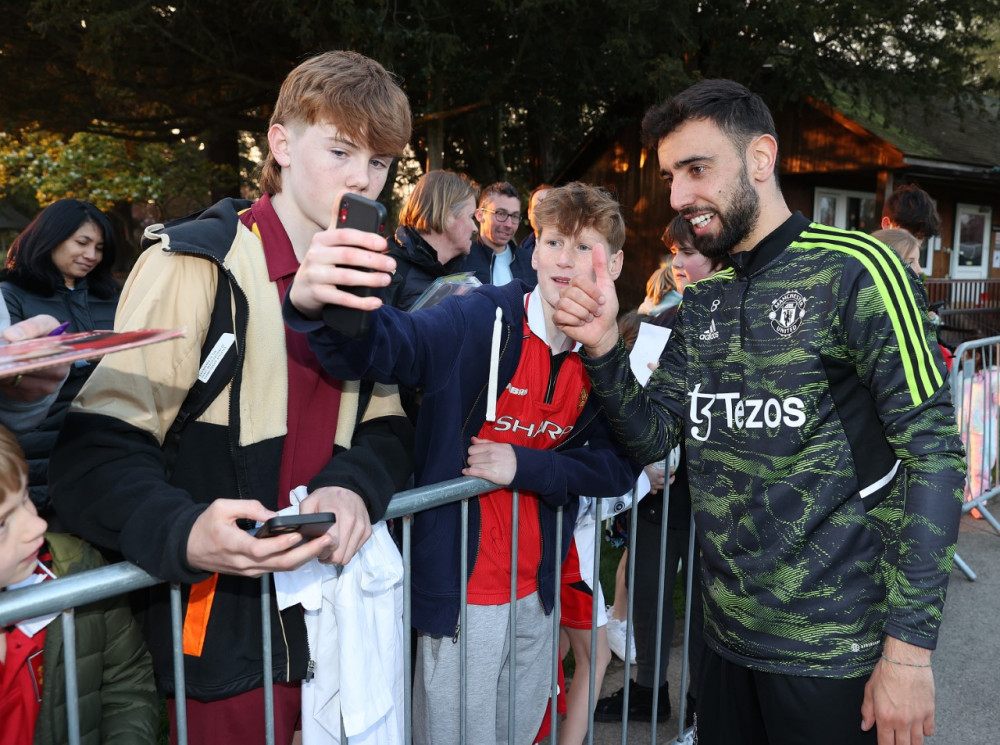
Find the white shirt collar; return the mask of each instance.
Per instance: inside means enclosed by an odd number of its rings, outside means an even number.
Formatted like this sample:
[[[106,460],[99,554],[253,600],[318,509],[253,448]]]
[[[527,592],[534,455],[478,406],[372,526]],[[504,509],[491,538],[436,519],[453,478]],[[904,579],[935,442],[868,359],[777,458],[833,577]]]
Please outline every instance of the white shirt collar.
[[[542,304],[542,299],[539,292],[533,290],[524,297],[527,297],[527,314],[529,330],[548,345],[547,331]],[[572,351],[577,352],[582,345],[579,343],[574,343]]]

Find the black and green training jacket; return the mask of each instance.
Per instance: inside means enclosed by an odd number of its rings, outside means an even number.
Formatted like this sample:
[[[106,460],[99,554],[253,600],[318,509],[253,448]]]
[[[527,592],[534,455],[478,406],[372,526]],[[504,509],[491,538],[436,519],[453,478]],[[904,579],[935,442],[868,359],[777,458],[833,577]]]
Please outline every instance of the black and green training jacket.
[[[886,634],[925,648],[935,646],[958,527],[965,467],[943,364],[927,316],[925,295],[918,281],[890,249],[865,234],[817,225],[796,213],[750,252],[734,255],[733,266],[687,288],[675,330],[645,393],[630,374],[623,345],[585,364],[617,434],[638,462],[655,462],[683,430],[697,533],[702,554],[707,643],[725,658],[747,667],[776,673],[845,678],[868,674],[877,660]]]

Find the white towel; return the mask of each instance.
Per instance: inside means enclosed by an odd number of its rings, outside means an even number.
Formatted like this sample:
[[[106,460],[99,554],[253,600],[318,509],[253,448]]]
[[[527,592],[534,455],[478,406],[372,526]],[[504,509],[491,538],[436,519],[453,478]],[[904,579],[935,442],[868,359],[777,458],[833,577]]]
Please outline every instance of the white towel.
[[[303,744],[341,743],[341,711],[349,745],[395,745],[403,742],[403,626],[402,560],[383,522],[379,522],[356,556],[344,568],[321,564],[315,559],[294,572],[275,573],[276,596],[281,609],[301,601],[303,605],[312,658],[315,662],[315,678],[302,684]],[[284,512],[298,513],[298,502],[306,496],[305,486],[292,491],[292,507]]]

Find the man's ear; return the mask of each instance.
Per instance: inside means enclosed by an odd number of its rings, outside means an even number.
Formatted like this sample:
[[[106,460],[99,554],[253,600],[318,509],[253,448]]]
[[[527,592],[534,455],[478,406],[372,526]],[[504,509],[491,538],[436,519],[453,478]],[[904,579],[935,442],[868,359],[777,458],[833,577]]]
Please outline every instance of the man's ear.
[[[881,223],[881,229],[888,229],[892,228],[892,220],[887,216],[883,216]]]
[[[269,128],[267,136],[269,148],[275,160],[280,167],[288,167],[291,162],[289,151],[289,140],[291,135],[286,127],[279,123],[275,123]]]
[[[624,255],[622,249],[609,256],[608,269],[609,274],[614,282],[618,279],[622,271]]]
[[[748,147],[749,165],[749,174],[752,181],[759,182],[766,181],[773,177],[777,161],[777,143],[773,135],[763,134],[755,138]]]

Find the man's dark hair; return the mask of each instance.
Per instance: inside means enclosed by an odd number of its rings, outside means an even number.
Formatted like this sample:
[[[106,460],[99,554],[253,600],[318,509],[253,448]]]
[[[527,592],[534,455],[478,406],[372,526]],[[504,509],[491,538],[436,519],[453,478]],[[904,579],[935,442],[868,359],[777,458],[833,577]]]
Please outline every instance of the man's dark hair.
[[[642,124],[642,141],[645,146],[655,150],[662,139],[690,120],[710,120],[726,134],[738,149],[742,151],[754,137],[764,134],[777,138],[774,120],[767,106],[761,98],[741,84],[725,79],[711,79],[698,82],[677,95],[650,109],[644,117]]]
[[[883,217],[888,217],[893,225],[908,231],[916,237],[921,238],[937,235],[940,231],[940,219],[933,201],[928,193],[914,183],[898,186],[886,200],[883,209]]]
[[[516,199],[520,199],[517,189],[513,185],[508,182],[503,181],[501,182],[496,182],[485,187],[480,195],[479,206],[481,207],[489,201],[495,201],[496,196],[508,196]]]

